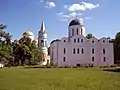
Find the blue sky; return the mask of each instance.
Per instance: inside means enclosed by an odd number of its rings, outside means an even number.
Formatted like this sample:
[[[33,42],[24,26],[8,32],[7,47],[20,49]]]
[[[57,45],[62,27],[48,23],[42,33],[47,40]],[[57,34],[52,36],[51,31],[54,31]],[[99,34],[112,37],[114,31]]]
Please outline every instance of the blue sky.
[[[20,38],[23,32],[26,31],[27,27],[28,29],[29,27],[34,34],[36,39],[38,35],[38,31],[40,30],[42,20],[44,20],[45,23],[48,36],[48,39],[49,43],[53,40],[57,38],[60,38],[68,35],[68,25],[71,20],[75,18],[76,15],[78,15],[78,18],[84,22],[86,29],[86,34],[91,33],[96,37],[100,38],[101,37],[109,37],[114,38],[115,34],[120,31],[120,0],[0,0],[0,23],[7,25],[7,30],[13,37],[12,36],[13,39],[18,38]]]

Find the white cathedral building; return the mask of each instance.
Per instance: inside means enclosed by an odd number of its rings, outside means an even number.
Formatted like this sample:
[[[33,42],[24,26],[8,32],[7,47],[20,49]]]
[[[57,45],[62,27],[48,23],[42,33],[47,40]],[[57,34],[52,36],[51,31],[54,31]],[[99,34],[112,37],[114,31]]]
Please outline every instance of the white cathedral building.
[[[110,43],[108,39],[104,37],[100,39],[93,37],[89,39],[88,40],[85,36],[85,25],[80,21],[77,18],[73,20],[69,23],[68,30],[68,37],[64,37],[60,39],[54,40],[51,42],[50,47],[51,48],[50,53],[50,59],[53,64],[60,66],[78,66],[82,65],[91,64],[94,66],[100,66],[113,65],[114,63],[113,45],[113,43]]]

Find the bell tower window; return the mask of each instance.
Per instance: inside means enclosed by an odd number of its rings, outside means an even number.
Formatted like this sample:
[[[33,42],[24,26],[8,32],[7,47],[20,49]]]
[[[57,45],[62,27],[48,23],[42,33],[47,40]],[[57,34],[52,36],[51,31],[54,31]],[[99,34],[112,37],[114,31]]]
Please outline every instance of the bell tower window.
[[[44,46],[44,42],[45,41],[41,40],[41,46]]]

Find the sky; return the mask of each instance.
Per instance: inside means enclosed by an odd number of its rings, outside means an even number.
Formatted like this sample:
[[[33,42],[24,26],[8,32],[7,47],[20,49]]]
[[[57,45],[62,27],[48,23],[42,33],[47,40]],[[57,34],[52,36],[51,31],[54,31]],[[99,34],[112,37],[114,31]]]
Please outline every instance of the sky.
[[[52,40],[59,38],[66,37],[68,36],[68,25],[72,19],[76,18],[76,14],[77,16],[77,18],[81,20],[84,24],[86,29],[86,36],[88,33],[92,33],[96,38],[107,37],[115,38],[116,33],[120,31],[120,0],[0,0],[0,23],[7,25],[6,31],[10,33],[12,36],[12,40],[22,37],[23,32],[24,32],[29,28],[34,34],[36,39],[37,39],[39,30],[40,30],[41,24],[43,19],[45,24],[45,25],[48,36],[48,40],[49,44]]]

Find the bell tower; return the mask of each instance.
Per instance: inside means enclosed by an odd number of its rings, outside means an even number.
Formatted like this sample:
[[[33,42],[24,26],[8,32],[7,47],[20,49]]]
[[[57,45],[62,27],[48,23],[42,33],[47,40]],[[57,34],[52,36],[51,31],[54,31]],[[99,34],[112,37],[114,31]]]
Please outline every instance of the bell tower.
[[[40,30],[38,34],[38,46],[39,48],[42,53],[42,65],[46,65],[47,63],[48,50],[47,43],[47,34],[45,28],[44,21],[42,21],[41,29]]]

